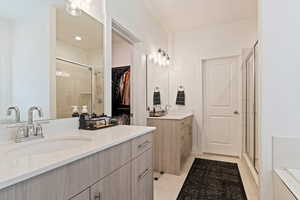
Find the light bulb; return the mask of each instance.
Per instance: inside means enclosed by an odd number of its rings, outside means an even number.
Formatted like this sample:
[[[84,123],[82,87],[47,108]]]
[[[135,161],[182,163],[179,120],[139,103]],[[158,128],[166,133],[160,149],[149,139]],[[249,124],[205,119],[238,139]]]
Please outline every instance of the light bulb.
[[[82,40],[82,37],[78,36],[75,36],[75,40],[80,41]]]
[[[153,63],[156,64],[158,63],[157,55],[154,53],[153,56]]]
[[[149,57],[149,61],[153,61],[154,57],[153,59],[153,54],[150,54]]]
[[[75,16],[80,16],[82,13],[81,6],[81,2],[82,4],[81,0],[66,0],[66,10],[70,15]]]
[[[161,53],[158,53],[158,62],[161,63]]]
[[[166,63],[169,67],[170,63],[170,59],[167,59]]]
[[[73,1],[70,5],[70,8],[74,10],[77,9],[77,4],[74,2]]]
[[[166,66],[166,57],[163,57],[162,65],[165,66]]]

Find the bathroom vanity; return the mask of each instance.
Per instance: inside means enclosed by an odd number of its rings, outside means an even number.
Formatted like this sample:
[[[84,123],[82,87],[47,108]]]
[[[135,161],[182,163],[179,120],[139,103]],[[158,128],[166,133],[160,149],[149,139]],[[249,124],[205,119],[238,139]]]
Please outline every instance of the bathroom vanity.
[[[117,126],[97,131],[82,131],[74,130],[73,132],[49,135],[44,139],[21,143],[20,144],[12,143],[1,146],[0,152],[1,156],[0,171],[0,199],[3,200],[112,200],[153,200],[152,151],[152,132],[156,129],[149,127],[123,126]]]
[[[186,114],[169,114],[165,116],[161,117],[149,117],[147,120],[147,124],[157,128],[154,134],[154,170],[159,172],[163,172],[178,175],[180,175],[181,169],[186,160],[190,156],[192,149],[192,129],[193,113],[188,113]]]

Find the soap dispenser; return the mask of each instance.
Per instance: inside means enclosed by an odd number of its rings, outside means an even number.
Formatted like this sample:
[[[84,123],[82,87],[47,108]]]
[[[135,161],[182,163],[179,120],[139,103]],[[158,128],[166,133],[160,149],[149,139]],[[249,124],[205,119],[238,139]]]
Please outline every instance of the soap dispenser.
[[[88,113],[88,107],[86,106],[82,106],[82,113],[81,111],[79,122],[80,122],[79,125],[79,129],[84,129],[88,128],[86,126],[87,123],[85,122],[90,119],[88,118],[90,117]]]
[[[72,113],[72,117],[75,118],[79,117],[80,115],[79,116],[78,106],[72,106],[72,111],[73,109]]]

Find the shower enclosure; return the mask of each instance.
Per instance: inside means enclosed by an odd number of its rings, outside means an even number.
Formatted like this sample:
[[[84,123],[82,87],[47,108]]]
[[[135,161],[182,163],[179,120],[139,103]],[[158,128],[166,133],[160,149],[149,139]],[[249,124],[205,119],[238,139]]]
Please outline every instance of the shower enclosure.
[[[244,63],[243,78],[243,92],[244,124],[244,132],[245,140],[244,151],[248,159],[256,171],[258,174],[259,172],[260,161],[259,156],[259,139],[257,123],[258,118],[257,117],[257,71],[256,69],[257,65],[258,41],[254,47],[247,55]]]
[[[92,73],[92,67],[87,66],[77,63],[62,59],[57,58],[56,69],[56,110],[57,118],[70,118],[72,115],[72,106],[76,105],[79,106],[87,105],[90,109],[92,106],[92,78],[93,80]]]

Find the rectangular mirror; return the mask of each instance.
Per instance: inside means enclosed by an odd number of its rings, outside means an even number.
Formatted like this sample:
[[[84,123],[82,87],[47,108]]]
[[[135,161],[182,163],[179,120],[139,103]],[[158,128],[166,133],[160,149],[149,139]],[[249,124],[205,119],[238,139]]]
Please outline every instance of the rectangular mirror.
[[[70,10],[69,1],[61,0],[33,0],[19,1],[14,0],[1,2],[0,11],[0,118],[0,123],[14,123],[15,119],[15,113],[7,117],[7,108],[10,106],[19,106],[21,113],[21,121],[27,121],[27,111],[32,106],[37,106],[41,107],[44,113],[44,119],[55,119],[68,118],[72,117],[72,106],[87,106],[90,113],[102,114],[104,109],[103,98],[104,79],[103,75],[104,67],[103,34],[104,27],[102,23],[87,14],[81,10]]]
[[[154,104],[159,103],[154,101],[155,98],[157,101],[157,97],[153,97],[158,94],[154,92],[159,92],[160,94],[160,102],[161,108],[165,109],[166,106],[169,105],[169,67],[167,66],[161,66],[156,63],[155,63],[149,59],[148,55],[147,62],[147,107],[151,109],[152,111]]]

